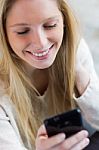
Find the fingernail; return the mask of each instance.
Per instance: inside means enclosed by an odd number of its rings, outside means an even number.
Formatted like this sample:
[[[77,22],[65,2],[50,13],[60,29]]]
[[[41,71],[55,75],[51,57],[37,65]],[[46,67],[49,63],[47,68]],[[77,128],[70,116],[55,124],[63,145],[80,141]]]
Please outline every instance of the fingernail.
[[[85,140],[85,141],[87,145],[91,142],[90,141],[87,137]]]
[[[87,132],[89,131],[83,130],[84,136],[87,137],[89,133]]]
[[[65,138],[65,135],[66,134],[62,133],[59,135],[62,140],[66,139]]]

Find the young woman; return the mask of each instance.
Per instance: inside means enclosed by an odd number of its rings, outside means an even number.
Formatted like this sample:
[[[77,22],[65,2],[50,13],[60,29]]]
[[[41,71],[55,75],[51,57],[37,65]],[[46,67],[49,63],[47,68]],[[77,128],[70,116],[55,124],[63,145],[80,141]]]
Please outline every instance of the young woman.
[[[89,123],[96,129],[99,130],[99,91],[98,78],[94,69],[92,58],[88,48],[83,40],[80,40],[80,37],[77,31],[77,23],[69,6],[66,1],[62,0],[0,0],[0,44],[1,54],[0,61],[0,149],[6,150],[21,150],[25,149],[48,150],[79,150],[85,148],[89,144],[88,133],[85,129],[69,138],[65,138],[64,133],[59,134],[52,137],[48,138],[45,128],[43,124],[43,120],[48,117],[71,109],[76,107],[80,108],[85,119]]]

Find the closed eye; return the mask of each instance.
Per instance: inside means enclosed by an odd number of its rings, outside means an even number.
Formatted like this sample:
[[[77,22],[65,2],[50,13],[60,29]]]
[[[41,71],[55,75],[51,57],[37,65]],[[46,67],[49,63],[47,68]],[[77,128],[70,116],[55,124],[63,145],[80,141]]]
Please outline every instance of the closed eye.
[[[28,29],[23,31],[17,32],[17,34],[22,35],[22,34],[26,34],[31,30]]]
[[[56,27],[57,25],[58,24],[55,24],[51,25],[44,25],[44,28],[47,29],[52,29]]]

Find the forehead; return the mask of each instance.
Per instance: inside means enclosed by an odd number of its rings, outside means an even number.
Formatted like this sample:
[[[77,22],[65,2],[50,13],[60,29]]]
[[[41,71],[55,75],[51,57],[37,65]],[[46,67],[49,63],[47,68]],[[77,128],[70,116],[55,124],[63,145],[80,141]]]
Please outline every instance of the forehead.
[[[38,20],[42,20],[42,17],[46,19],[47,18],[52,16],[52,18],[54,14],[55,16],[60,14],[60,12],[58,8],[57,1],[58,0],[17,0],[13,5],[10,10],[8,14],[8,17],[7,18],[12,21],[14,18],[14,22],[16,18],[16,21],[20,21],[20,19],[25,21],[25,18],[27,22],[29,18],[30,19],[31,19],[35,21]]]

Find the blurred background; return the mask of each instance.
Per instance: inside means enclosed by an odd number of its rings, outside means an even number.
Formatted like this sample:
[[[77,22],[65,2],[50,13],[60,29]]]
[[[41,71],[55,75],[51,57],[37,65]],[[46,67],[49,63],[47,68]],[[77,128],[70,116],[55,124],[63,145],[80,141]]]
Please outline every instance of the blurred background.
[[[74,11],[75,12],[78,19],[79,19],[81,28],[83,35],[83,36],[87,43],[91,51],[94,61],[96,71],[98,74],[99,76],[99,0],[68,0],[68,1],[72,7]]]

